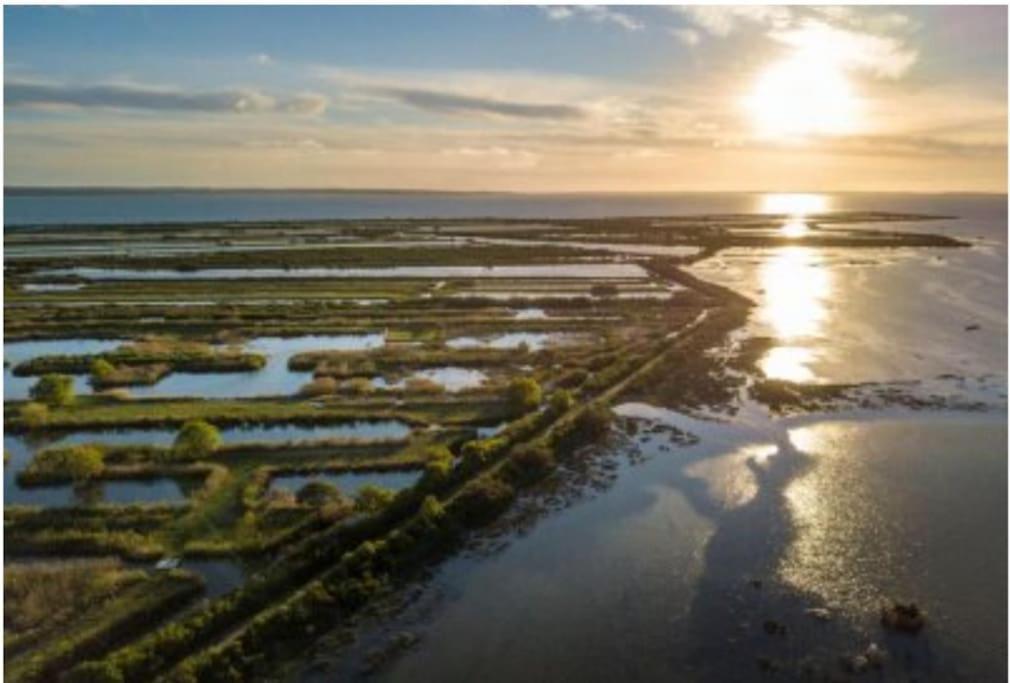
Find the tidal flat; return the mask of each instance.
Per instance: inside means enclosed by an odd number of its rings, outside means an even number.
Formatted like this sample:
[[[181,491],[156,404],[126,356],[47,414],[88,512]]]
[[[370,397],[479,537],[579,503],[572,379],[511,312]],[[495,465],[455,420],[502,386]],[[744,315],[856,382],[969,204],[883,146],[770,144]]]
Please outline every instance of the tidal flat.
[[[43,628],[33,616],[37,595],[12,605],[19,630],[4,641],[11,680],[449,680],[747,680],[765,675],[822,680],[865,674],[880,680],[995,680],[1006,673],[1006,207],[975,199],[933,218],[928,210],[861,208],[819,216],[760,215],[474,219],[370,219],[5,228],[5,286],[5,585],[26,594],[33,580],[79,586],[82,596]],[[914,636],[881,625],[881,609],[897,602],[922,607],[926,625]],[[134,368],[157,364],[150,381],[105,389],[101,376],[131,377]],[[98,588],[87,582],[84,561],[108,578]],[[262,359],[240,368],[212,364],[238,357]]]

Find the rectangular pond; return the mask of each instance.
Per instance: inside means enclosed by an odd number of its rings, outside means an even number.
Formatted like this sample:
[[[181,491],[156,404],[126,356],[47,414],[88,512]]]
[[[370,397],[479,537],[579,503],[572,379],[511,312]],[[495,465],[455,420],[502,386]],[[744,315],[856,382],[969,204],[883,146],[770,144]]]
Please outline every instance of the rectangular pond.
[[[337,279],[352,278],[373,279],[378,278],[435,279],[454,278],[520,278],[643,279],[647,277],[646,271],[636,264],[604,262],[600,263],[566,263],[545,265],[473,266],[406,266],[363,268],[320,267],[304,268],[213,268],[189,270],[75,267],[39,270],[40,274],[48,276],[74,276],[93,281],[138,281],[161,280],[169,281],[257,279],[304,279],[327,278]]]
[[[308,483],[314,481],[321,481],[334,485],[344,496],[353,497],[363,487],[367,485],[373,485],[396,491],[413,486],[421,476],[421,472],[416,470],[408,471],[333,472],[322,472],[307,474],[292,474],[276,476],[271,481],[271,490],[285,490],[295,494]]]

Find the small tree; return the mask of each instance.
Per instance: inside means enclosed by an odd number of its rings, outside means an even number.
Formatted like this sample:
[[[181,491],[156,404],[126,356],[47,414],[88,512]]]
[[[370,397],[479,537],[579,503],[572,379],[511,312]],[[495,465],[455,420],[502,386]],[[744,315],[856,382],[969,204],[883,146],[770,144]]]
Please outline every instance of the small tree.
[[[512,411],[518,414],[527,412],[538,407],[542,399],[542,391],[540,386],[533,378],[515,378],[508,386],[506,394],[507,401],[509,406]]]
[[[33,400],[41,402],[53,407],[57,407],[70,405],[74,399],[74,393],[73,378],[67,375],[53,374],[44,374],[30,390],[30,395]]]
[[[222,440],[220,433],[214,426],[204,420],[192,420],[185,423],[180,430],[175,439],[173,449],[176,456],[182,459],[197,460],[208,457],[220,447]]]
[[[78,483],[84,482],[94,478],[104,470],[104,453],[99,447],[92,445],[78,445],[73,447],[45,450],[36,453],[29,465],[29,470],[39,474],[62,475],[67,477]]]
[[[115,372],[115,367],[108,361],[102,358],[97,358],[91,363],[90,371],[93,378],[100,381],[104,380],[112,376]]]
[[[436,445],[427,447],[425,454],[426,460],[424,478],[426,483],[434,485],[444,481],[448,478],[453,466],[454,457],[451,451],[443,445]]]
[[[564,389],[560,389],[552,394],[550,398],[550,409],[556,416],[560,416],[569,410],[574,404],[574,399],[571,393]]]
[[[313,480],[308,482],[298,490],[296,497],[297,503],[318,507],[333,502],[337,501],[341,498],[341,494],[337,487],[325,481],[319,480]]]
[[[355,496],[355,505],[357,510],[369,514],[373,514],[382,510],[392,501],[395,496],[393,491],[374,485],[369,484],[362,487]]]
[[[20,415],[24,423],[30,428],[36,428],[45,424],[49,416],[49,409],[45,404],[36,402],[29,402],[22,406],[20,410]]]

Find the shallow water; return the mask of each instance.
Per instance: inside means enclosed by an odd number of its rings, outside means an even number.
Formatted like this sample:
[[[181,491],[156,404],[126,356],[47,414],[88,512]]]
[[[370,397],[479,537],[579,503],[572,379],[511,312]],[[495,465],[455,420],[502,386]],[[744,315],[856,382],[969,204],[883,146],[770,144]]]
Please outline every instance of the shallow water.
[[[277,476],[271,479],[271,488],[296,493],[306,484],[312,481],[322,481],[334,485],[344,496],[351,497],[355,496],[361,488],[367,485],[373,485],[395,491],[413,486],[419,478],[421,473],[417,471],[386,471],[384,472],[353,472],[331,473],[295,474]]]
[[[751,680],[761,676],[757,658],[767,657],[786,669],[778,677],[792,681],[806,661],[823,677],[840,676],[839,659],[877,643],[889,653],[884,669],[867,680],[1006,680],[1007,672],[1006,246],[1005,201],[970,199],[960,213],[947,201],[928,197],[916,209],[966,214],[968,219],[923,226],[956,235],[982,234],[988,240],[980,248],[919,252],[786,249],[728,253],[696,267],[697,274],[740,288],[759,303],[747,332],[774,339],[764,366],[768,374],[808,381],[927,380],[905,386],[917,396],[954,387],[987,404],[984,411],[882,409],[777,419],[749,401],[728,422],[705,421],[645,405],[624,405],[617,412],[650,422],[676,425],[701,437],[696,445],[674,446],[667,436],[640,431],[602,455],[617,462],[612,483],[508,536],[501,550],[457,556],[441,565],[404,610],[388,623],[366,621],[355,645],[316,657],[298,676],[302,680],[358,679],[371,651],[404,630],[420,636],[420,643],[371,676],[370,680],[581,680]],[[884,599],[914,600],[929,614],[926,630],[915,638],[893,636],[879,626],[879,608]],[[788,636],[768,636],[762,625],[770,618],[787,626]],[[830,610],[826,623],[805,612],[812,607]],[[936,377],[945,373],[966,375],[976,383]]]
[[[767,193],[624,193],[518,194],[433,192],[425,193],[330,191],[101,191],[97,192],[49,191],[42,193],[24,193],[5,190],[4,225],[115,224],[127,223],[320,219],[333,218],[415,218],[419,216],[459,217],[562,218],[582,218],[749,213],[767,211]],[[850,193],[825,194],[827,211],[871,211],[922,212],[944,215],[963,215],[987,210],[993,202],[1002,202],[1005,210],[1006,198],[994,195]]]
[[[537,351],[548,347],[576,343],[581,335],[559,332],[541,333],[517,332],[483,337],[459,337],[447,340],[445,344],[448,348],[457,349],[489,348],[494,349],[517,349],[524,345],[532,351]]]
[[[410,375],[408,379],[417,379],[429,381],[439,385],[449,392],[456,392],[480,387],[488,380],[488,376],[482,371],[469,368],[446,366],[448,367],[430,368],[416,371]],[[372,379],[372,385],[378,389],[400,389],[406,387],[407,379],[391,383],[381,376]]]
[[[72,275],[93,281],[115,280],[138,281],[156,280],[161,281],[233,279],[312,279],[316,278],[357,279],[415,278],[419,279],[464,278],[513,278],[528,279],[551,278],[604,279],[645,279],[648,275],[639,265],[628,263],[601,263],[581,264],[564,263],[548,265],[501,266],[406,266],[363,268],[318,267],[314,268],[220,268],[198,269],[186,271],[158,269],[98,268],[83,267],[44,269],[37,271],[41,275]]]
[[[75,491],[71,484],[41,487],[21,487],[16,480],[17,473],[27,466],[34,451],[47,447],[98,443],[110,445],[148,445],[167,446],[172,444],[177,433],[174,429],[138,429],[82,430],[64,434],[22,435],[4,434],[4,450],[12,456],[4,468],[4,504],[55,506],[100,502],[119,503],[160,502],[181,502],[187,497],[190,486],[181,486],[179,481],[167,478],[148,481],[106,481],[82,491]],[[359,420],[329,425],[302,426],[298,425],[260,425],[237,428],[223,428],[219,431],[225,444],[251,442],[290,442],[353,438],[358,439],[396,439],[408,437],[412,428],[399,420]]]
[[[757,675],[757,655],[805,657],[834,672],[838,656],[881,642],[896,663],[884,680],[998,680],[1005,678],[1006,558],[1006,424],[997,416],[961,415],[943,419],[906,413],[883,420],[806,420],[789,427],[770,423],[700,427],[706,435],[696,446],[664,448],[665,437],[639,434],[634,443],[648,458],[638,465],[621,458],[613,486],[542,520],[499,552],[455,558],[440,567],[416,603],[383,628],[368,627],[360,636],[363,650],[404,629],[418,634],[422,642],[373,678],[385,681],[430,680],[747,680]],[[885,596],[919,600],[931,614],[927,633],[915,641],[890,638],[878,625],[879,600]],[[337,673],[354,679],[365,652],[351,648],[328,671],[302,674],[301,680],[330,680]],[[791,629],[787,647],[763,633],[764,619],[777,619]],[[685,427],[699,426],[697,421],[661,411],[652,415]],[[834,617],[824,626],[803,610],[826,606]],[[955,448],[970,434],[975,435],[970,463]],[[972,496],[955,493],[946,485],[953,481]],[[764,581],[760,591],[749,585],[753,577]]]
[[[131,387],[127,389],[130,395],[140,398],[195,397],[210,398],[244,398],[292,395],[313,377],[311,372],[296,372],[288,370],[288,361],[295,354],[307,351],[347,351],[376,349],[385,345],[385,336],[381,333],[336,335],[304,335],[292,337],[259,337],[251,339],[241,345],[246,352],[265,354],[268,362],[261,370],[235,373],[173,373],[151,386]],[[5,359],[12,359],[11,366],[23,360],[39,356],[63,354],[93,354],[115,349],[122,341],[75,339],[68,340],[17,342],[5,345]],[[30,387],[37,381],[37,377],[14,377],[10,368],[5,368],[4,400],[26,400]],[[75,392],[79,394],[93,393],[87,375],[75,375]]]
[[[28,398],[30,389],[37,381],[38,377],[18,377],[13,374],[13,367],[22,362],[36,357],[50,355],[71,355],[100,353],[113,350],[124,342],[120,340],[96,339],[89,338],[75,338],[71,339],[40,340],[5,342],[3,346],[4,358],[4,400],[22,400]],[[87,375],[74,375],[74,391],[79,394],[91,393]]]

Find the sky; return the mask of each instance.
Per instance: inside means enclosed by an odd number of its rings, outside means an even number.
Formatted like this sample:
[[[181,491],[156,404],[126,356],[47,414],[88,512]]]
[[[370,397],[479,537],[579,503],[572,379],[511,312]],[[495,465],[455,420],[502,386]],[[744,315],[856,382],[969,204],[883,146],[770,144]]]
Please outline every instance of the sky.
[[[10,6],[4,7],[4,185],[375,188],[529,191],[917,191],[1007,191],[1007,7],[557,6],[358,7]]]

